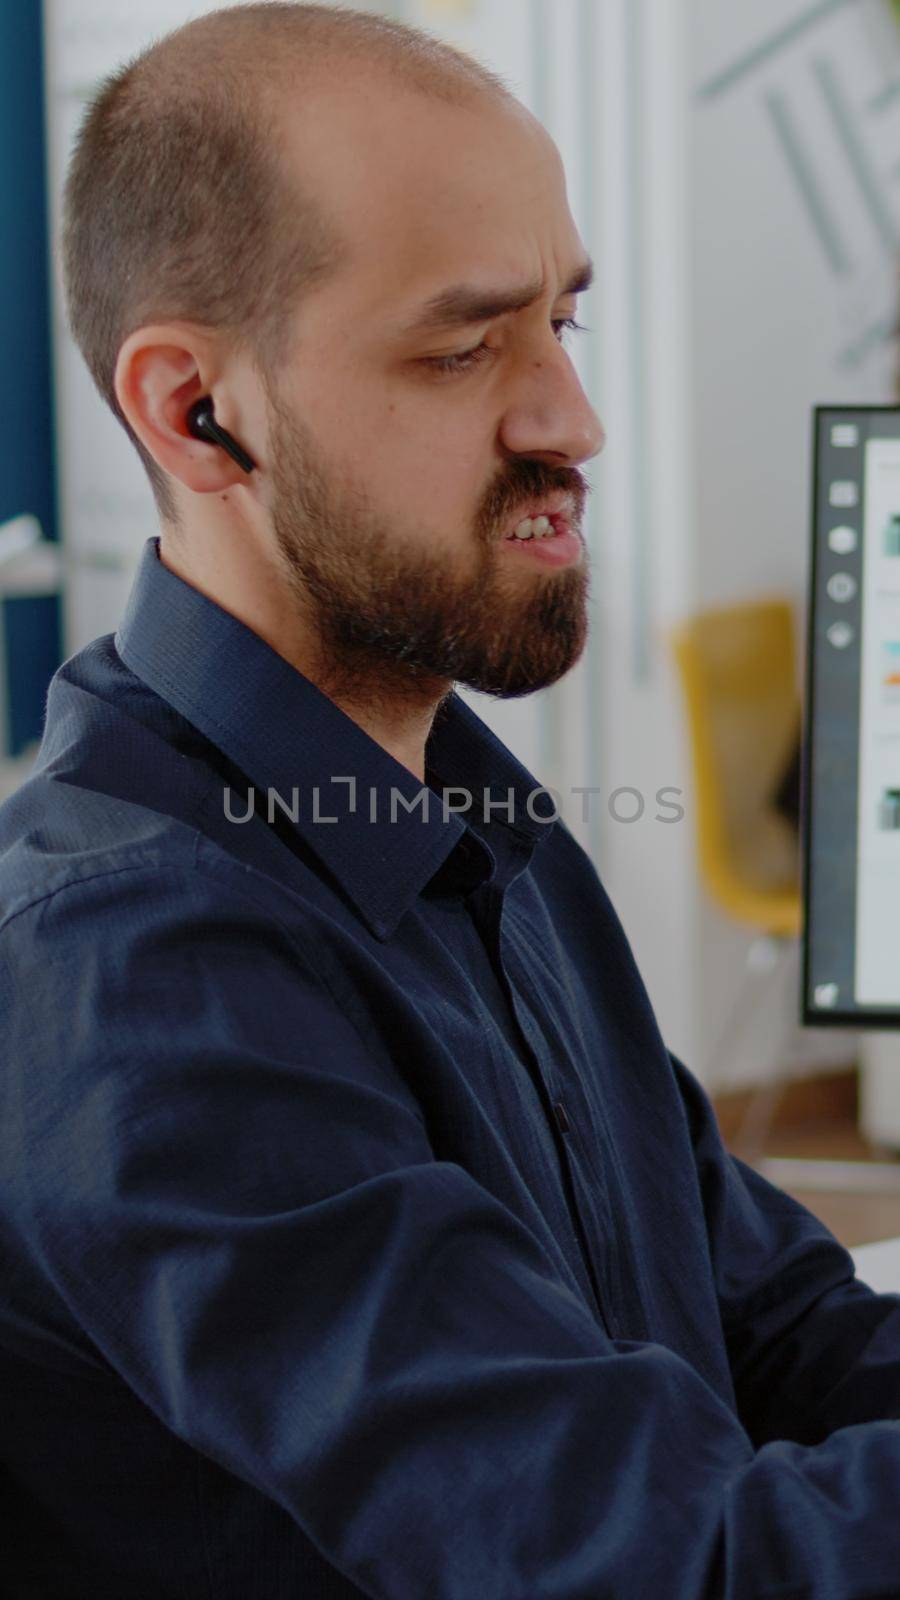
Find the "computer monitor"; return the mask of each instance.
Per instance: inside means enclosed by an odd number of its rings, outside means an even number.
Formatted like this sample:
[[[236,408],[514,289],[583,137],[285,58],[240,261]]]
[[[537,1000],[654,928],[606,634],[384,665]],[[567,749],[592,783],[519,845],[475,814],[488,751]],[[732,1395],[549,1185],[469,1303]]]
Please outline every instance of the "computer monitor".
[[[900,406],[819,407],[814,410],[813,535],[808,641],[804,803],[804,900],[803,1021],[809,1024],[900,1028]]]

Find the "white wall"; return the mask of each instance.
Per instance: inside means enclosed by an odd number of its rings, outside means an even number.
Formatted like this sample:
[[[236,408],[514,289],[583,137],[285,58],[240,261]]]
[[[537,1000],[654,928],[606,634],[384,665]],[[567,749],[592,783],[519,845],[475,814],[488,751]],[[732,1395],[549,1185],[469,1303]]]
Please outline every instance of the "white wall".
[[[805,635],[809,518],[811,408],[815,403],[878,403],[892,399],[897,343],[889,336],[900,301],[900,34],[883,0],[819,4],[762,0],[722,6],[721,0],[690,0],[688,11],[691,103],[693,400],[696,503],[696,602],[709,607],[772,592],[789,597],[796,607],[801,646]],[[733,998],[747,949],[747,937],[704,904],[699,940],[703,1014],[714,1028]],[[853,1034],[805,1029],[796,1053],[824,1061],[852,1058]],[[739,1058],[724,1064],[739,1081],[763,1067],[771,1021],[762,1015]],[[796,1006],[796,979],[785,1004]]]
[[[719,0],[691,0],[692,149],[695,189],[692,236],[696,372],[695,400],[699,595],[712,605],[771,587],[804,599],[806,582],[810,408],[814,402],[873,402],[890,398],[896,344],[876,332],[866,353],[857,356],[871,330],[895,322],[900,308],[900,182],[900,94],[882,112],[870,108],[884,86],[900,76],[900,33],[882,0],[831,8],[766,0],[723,7]],[[823,66],[848,106],[853,134],[873,172],[892,242],[879,230],[823,91]],[[827,213],[834,261],[811,219],[775,121],[786,117]],[[753,51],[779,35],[790,13],[822,13],[821,19],[752,66]],[[716,77],[743,65],[741,76],[715,92]]]

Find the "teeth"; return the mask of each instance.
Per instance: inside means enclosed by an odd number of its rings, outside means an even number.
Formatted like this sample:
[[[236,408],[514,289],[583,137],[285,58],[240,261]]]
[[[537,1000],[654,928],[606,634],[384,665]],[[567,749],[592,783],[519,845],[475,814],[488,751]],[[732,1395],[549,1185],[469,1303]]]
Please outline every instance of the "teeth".
[[[527,518],[523,519],[513,532],[512,537],[524,540],[554,536],[555,531],[549,517],[542,515],[535,519]]]

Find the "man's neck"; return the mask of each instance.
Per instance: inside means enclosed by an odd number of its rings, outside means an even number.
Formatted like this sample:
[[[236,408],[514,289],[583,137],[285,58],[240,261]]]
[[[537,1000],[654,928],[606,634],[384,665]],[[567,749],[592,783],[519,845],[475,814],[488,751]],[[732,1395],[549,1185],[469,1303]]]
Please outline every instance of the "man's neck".
[[[405,696],[393,697],[380,692],[377,696],[360,692],[358,686],[352,693],[329,679],[327,673],[319,673],[301,664],[292,662],[348,716],[391,756],[424,784],[425,780],[425,749],[437,709],[450,686],[445,686],[444,693],[431,691],[426,699],[415,699]]]
[[[267,583],[253,582],[254,573],[246,547],[222,542],[215,564],[198,561],[191,551],[162,536],[159,556],[168,569],[238,619],[313,683],[382,748],[424,784],[425,780],[425,747],[437,709],[453,685],[441,679],[414,680],[399,668],[394,672],[380,667],[365,671],[353,665],[326,660],[317,641],[306,635],[296,613],[296,603],[272,574]]]

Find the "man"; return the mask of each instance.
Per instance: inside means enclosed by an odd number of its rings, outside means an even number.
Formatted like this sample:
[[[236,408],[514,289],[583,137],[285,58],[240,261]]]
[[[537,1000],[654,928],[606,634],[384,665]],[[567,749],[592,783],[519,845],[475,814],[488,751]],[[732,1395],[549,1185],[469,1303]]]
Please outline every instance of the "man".
[[[900,1594],[900,1301],[855,1282],[850,1256],[811,1214],[723,1150],[706,1094],[663,1043],[623,933],[593,868],[531,776],[454,693],[456,681],[505,697],[559,680],[584,648],[587,589],[583,468],[603,437],[561,341],[589,272],[552,141],[495,77],[427,37],[363,14],[285,4],[215,13],[168,37],[105,85],[88,112],[66,185],[65,267],[71,322],[96,382],[140,450],[161,509],[121,624],[58,669],[35,773],[0,813],[4,1059],[0,1375],[5,1593],[57,1600],[377,1596],[381,1600],[732,1600],[751,1595],[843,1600]]]

